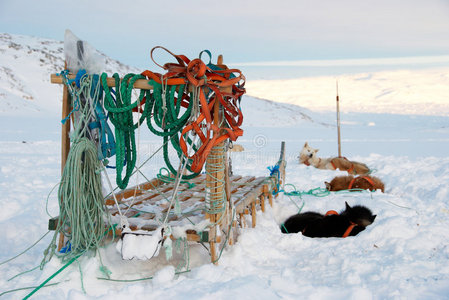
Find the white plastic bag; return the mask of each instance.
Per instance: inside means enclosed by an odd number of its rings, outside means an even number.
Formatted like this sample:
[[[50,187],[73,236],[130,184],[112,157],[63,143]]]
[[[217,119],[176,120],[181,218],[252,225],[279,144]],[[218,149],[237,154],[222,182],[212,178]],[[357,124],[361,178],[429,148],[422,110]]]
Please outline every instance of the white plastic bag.
[[[100,52],[86,42],[81,40],[76,36],[69,30],[67,29],[65,33],[64,44],[64,48],[65,58],[67,63],[67,67],[70,72],[75,74],[81,69],[85,69],[88,74],[100,74],[105,68],[105,57],[99,53]]]

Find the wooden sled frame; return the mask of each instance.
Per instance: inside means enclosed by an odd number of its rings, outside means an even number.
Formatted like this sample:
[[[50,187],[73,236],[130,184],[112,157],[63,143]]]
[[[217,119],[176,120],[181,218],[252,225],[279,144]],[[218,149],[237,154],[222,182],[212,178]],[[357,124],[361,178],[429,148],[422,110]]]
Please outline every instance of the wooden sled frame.
[[[280,156],[272,174],[266,177],[240,176],[229,176],[228,163],[216,158],[208,159],[206,163],[206,175],[201,175],[191,181],[196,186],[192,189],[181,187],[181,193],[178,197],[182,209],[205,201],[205,190],[210,191],[210,197],[214,197],[225,189],[226,197],[225,209],[222,213],[208,214],[203,211],[195,215],[209,220],[212,225],[209,229],[198,233],[194,230],[186,230],[187,241],[208,243],[212,262],[216,264],[219,258],[217,254],[218,243],[225,247],[225,243],[232,245],[238,236],[237,227],[246,227],[245,215],[251,214],[251,226],[256,227],[256,213],[259,208],[264,212],[267,199],[269,204],[273,205],[273,195],[277,195],[279,188],[283,186],[285,181],[285,142],[282,142]],[[125,205],[136,195],[133,206],[148,204],[162,206],[162,209],[167,209],[167,204],[163,202],[164,197],[172,192],[174,184],[164,182],[156,178],[136,187],[128,188],[114,194],[120,205]],[[61,174],[65,166],[70,148],[69,130],[71,121],[62,124],[61,145]],[[69,114],[71,109],[71,101],[67,86],[63,85],[62,118],[66,118]],[[154,220],[155,216],[150,213],[136,213],[136,210],[130,209],[127,218],[138,218],[149,221]],[[116,208],[114,212],[115,202],[111,194],[105,198],[105,204],[112,216],[118,213]],[[152,89],[147,80],[138,80],[134,85],[134,89]],[[155,230],[156,226],[148,224],[141,226],[131,225],[131,229]],[[215,151],[223,151],[217,157],[228,157],[223,143],[215,147]],[[55,74],[51,74],[51,83],[62,84],[62,78]],[[216,163],[225,164],[224,170],[215,171],[209,166]],[[213,123],[218,124],[222,123],[220,113],[215,113]],[[49,228],[54,230],[57,219],[52,219],[49,223]],[[216,100],[214,108],[216,112],[220,111],[220,102]],[[61,233],[58,249],[63,247],[64,237]],[[116,84],[113,78],[108,78],[108,85],[112,87]],[[217,61],[217,65],[224,65],[221,54]],[[176,216],[170,216],[169,221],[176,221]],[[224,186],[218,184],[217,180],[224,180]],[[220,238],[224,233],[226,240]],[[122,234],[119,228],[116,234]],[[198,193],[203,193],[203,196],[198,196]]]

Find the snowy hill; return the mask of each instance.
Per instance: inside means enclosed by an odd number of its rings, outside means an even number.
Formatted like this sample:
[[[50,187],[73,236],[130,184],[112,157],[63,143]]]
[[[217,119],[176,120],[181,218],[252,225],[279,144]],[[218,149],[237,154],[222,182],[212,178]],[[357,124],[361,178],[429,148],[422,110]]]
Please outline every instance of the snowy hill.
[[[0,114],[19,115],[46,111],[55,113],[60,111],[60,100],[62,96],[62,91],[61,87],[50,83],[50,74],[61,72],[64,68],[64,45],[62,41],[58,41],[34,37],[17,35],[13,35],[6,33],[0,33]],[[106,67],[105,71],[109,73],[117,72],[121,74],[133,72],[138,72],[138,70],[125,65],[115,60],[111,59],[100,53],[106,59]]]
[[[248,96],[261,97],[275,101],[303,106],[316,111],[335,111],[336,84],[338,80],[341,111],[346,112],[381,113],[408,114],[433,115],[449,116],[449,67],[445,67],[414,70],[402,65],[402,69],[389,71],[367,72],[334,76],[305,77],[292,79],[256,80],[248,82],[247,86]]]
[[[50,84],[50,74],[60,72],[64,67],[64,42],[34,37],[0,33],[0,114],[17,116],[30,113],[43,112],[48,112],[59,117],[60,107],[60,100],[62,96],[61,85]],[[266,114],[274,113],[284,116],[274,122],[281,126],[295,125],[305,122],[313,122],[312,118],[308,114],[312,113],[294,105],[285,105],[266,100],[250,99],[244,101],[245,107],[249,107],[255,113],[248,114],[244,126],[273,126],[273,119]],[[127,66],[99,52],[106,62],[106,67],[104,71],[110,74],[117,72],[122,75],[128,73],[140,73],[142,70]]]

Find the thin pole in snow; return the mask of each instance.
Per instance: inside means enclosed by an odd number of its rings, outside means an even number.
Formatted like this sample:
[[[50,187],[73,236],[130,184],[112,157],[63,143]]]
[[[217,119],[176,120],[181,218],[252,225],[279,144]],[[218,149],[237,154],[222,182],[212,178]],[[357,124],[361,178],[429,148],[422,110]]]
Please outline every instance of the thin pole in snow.
[[[341,140],[340,123],[340,112],[339,103],[338,86],[338,79],[336,82],[336,93],[337,91],[336,98],[337,118],[337,130],[338,138],[338,156],[341,157]]]

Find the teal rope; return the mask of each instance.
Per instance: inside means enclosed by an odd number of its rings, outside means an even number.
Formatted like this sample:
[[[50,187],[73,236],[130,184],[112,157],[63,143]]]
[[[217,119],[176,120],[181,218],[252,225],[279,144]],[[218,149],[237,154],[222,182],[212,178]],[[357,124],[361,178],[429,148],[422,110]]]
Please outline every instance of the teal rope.
[[[182,98],[185,92],[185,85],[173,86],[167,87],[168,91],[164,91],[162,85],[151,79],[150,83],[154,88],[149,107],[144,109],[150,109],[152,113],[153,118],[147,118],[147,125],[151,132],[159,136],[162,136],[164,141],[164,149],[163,147],[164,160],[168,168],[172,174],[177,175],[177,171],[173,166],[170,160],[168,152],[169,148],[168,141],[170,139],[172,146],[175,150],[179,159],[181,160],[180,165],[184,164],[185,159],[180,144],[180,134],[183,128],[189,120],[191,116],[194,101],[190,101],[188,106],[183,114],[179,116],[181,109]],[[188,180],[197,177],[199,173],[193,173],[189,175],[182,175],[181,179]],[[198,148],[193,144],[193,141],[188,137],[186,139],[189,146],[192,146],[195,152]],[[192,172],[191,169],[192,160],[189,158],[186,167],[188,171]],[[175,92],[177,91],[178,98],[175,101]],[[162,130],[156,129],[156,126],[162,129]]]
[[[285,231],[287,234],[289,233],[287,229],[288,228],[286,228],[284,223],[282,223],[281,226]]]
[[[175,182],[175,177],[174,179],[171,175],[170,177],[170,171],[166,168],[162,167],[164,168],[160,168],[159,172],[156,176],[157,178],[165,183],[170,183]],[[193,188],[196,185],[193,183],[188,182],[190,181],[184,180],[180,180],[181,184],[187,184],[189,189]],[[167,173],[167,175],[162,174],[162,171],[166,171]]]
[[[39,265],[29,270],[19,273],[12,277],[7,280],[8,281],[10,281],[24,274],[29,273],[39,268],[40,267]]]
[[[98,280],[101,280],[115,282],[124,282],[122,283],[137,282],[142,281],[151,280],[155,277],[153,276],[149,276],[151,277],[147,277],[135,279],[121,279],[123,280],[117,279],[105,278],[101,277],[97,277]],[[185,273],[190,272],[190,270],[185,270],[187,271],[183,271],[175,272],[175,275],[179,275]]]
[[[41,237],[34,243],[23,251],[15,256],[7,260],[0,263],[0,265],[2,265],[9,262],[22,255],[28,251],[32,248],[38,243],[46,236],[51,232],[49,231],[46,233]]]
[[[107,83],[107,74],[103,72],[100,78],[105,92],[105,97],[104,106],[109,112],[110,119],[115,128],[116,146],[116,184],[122,189],[126,188],[136,163],[137,157],[135,135],[134,131],[139,125],[143,123],[149,110],[144,109],[138,123],[134,124],[133,121],[132,109],[140,105],[147,91],[141,90],[138,100],[131,104],[131,96],[133,89],[133,85],[136,80],[146,78],[142,75],[126,74],[122,81],[117,73],[113,74],[116,89],[115,100]],[[123,168],[126,161],[126,168],[125,175],[122,177]]]
[[[105,208],[103,200],[100,170],[101,164],[97,156],[97,148],[91,141],[83,137],[79,141],[72,144],[63,173],[58,193],[60,211],[58,224],[52,240],[50,244],[44,253],[44,258],[41,263],[41,269],[50,260],[55,253],[56,249],[56,238],[58,234],[62,234],[68,238],[71,246],[71,251],[60,255],[64,261],[75,257],[89,249],[97,249],[104,236],[105,221],[104,223]],[[70,227],[70,232],[66,231]]]
[[[10,290],[0,293],[0,297],[6,294],[15,292],[25,290],[31,289],[35,289],[38,288],[34,286],[32,287],[26,287],[14,289]],[[48,284],[41,287],[41,288],[43,287],[47,287],[54,286],[60,283],[61,282],[57,282],[57,283]]]
[[[81,253],[74,257],[70,260],[62,267],[53,274],[42,283],[38,286],[34,288],[34,290],[25,297],[22,299],[24,300],[28,299],[35,293],[40,289],[45,286],[49,281],[55,277],[71,264],[79,258],[83,253]]]

